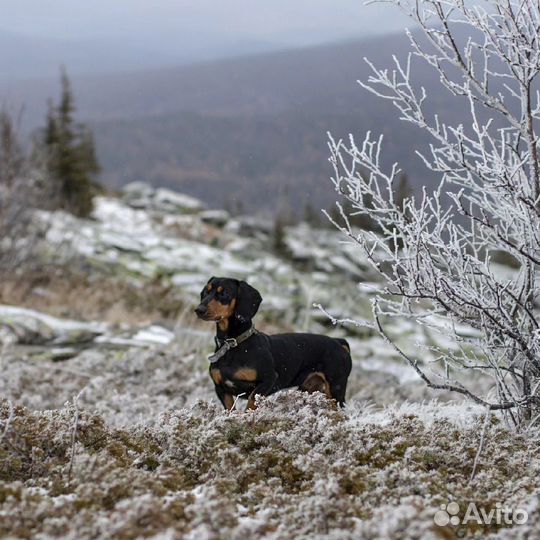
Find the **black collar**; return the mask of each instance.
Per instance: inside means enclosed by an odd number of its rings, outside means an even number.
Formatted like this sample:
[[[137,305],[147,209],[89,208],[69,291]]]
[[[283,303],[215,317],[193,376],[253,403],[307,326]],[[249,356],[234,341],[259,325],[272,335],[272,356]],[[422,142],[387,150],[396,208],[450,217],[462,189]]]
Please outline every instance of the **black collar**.
[[[231,349],[236,347],[257,332],[254,326],[251,326],[250,328],[235,338],[229,338],[222,340],[215,336],[216,345],[219,346],[221,341],[223,343],[217,351],[213,354],[208,357],[210,363],[215,363],[222,357]]]

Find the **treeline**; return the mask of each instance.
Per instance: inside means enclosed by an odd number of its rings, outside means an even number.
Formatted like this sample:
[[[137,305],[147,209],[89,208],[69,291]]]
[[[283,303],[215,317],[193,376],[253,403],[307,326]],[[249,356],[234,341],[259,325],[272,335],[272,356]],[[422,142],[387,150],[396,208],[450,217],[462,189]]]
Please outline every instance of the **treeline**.
[[[84,218],[92,212],[94,196],[100,189],[97,179],[100,169],[96,155],[93,135],[85,125],[75,121],[75,101],[67,74],[62,70],[61,79],[61,91],[58,103],[49,101],[45,125],[33,134],[29,150],[25,152],[18,136],[18,120],[4,108],[0,112],[0,220],[4,215],[4,220],[0,222],[0,228],[5,236],[6,231],[5,214],[14,211],[14,206],[24,200],[24,206],[51,210],[62,209]]]

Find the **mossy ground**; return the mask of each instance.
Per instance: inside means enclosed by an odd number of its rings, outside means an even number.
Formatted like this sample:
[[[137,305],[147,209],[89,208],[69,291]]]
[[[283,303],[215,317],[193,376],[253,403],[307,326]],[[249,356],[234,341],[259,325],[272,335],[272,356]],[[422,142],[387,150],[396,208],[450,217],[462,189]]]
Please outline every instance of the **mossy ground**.
[[[335,410],[322,396],[287,392],[265,399],[254,413],[226,412],[203,400],[187,408],[165,411],[153,426],[141,424],[122,429],[109,426],[103,417],[81,409],[78,414],[72,404],[58,410],[35,412],[2,401],[0,412],[0,486],[0,536],[19,538],[149,538],[160,534],[164,538],[448,538],[478,534],[523,539],[537,526],[533,502],[540,465],[537,449],[524,438],[509,431],[495,420],[488,430],[475,477],[470,481],[483,419],[470,417],[464,425],[436,415],[428,422],[429,406],[418,406],[419,415],[404,409],[387,409],[383,414],[358,405],[344,411]],[[531,513],[528,526],[470,526],[460,529],[434,526],[432,517],[441,504],[472,501],[489,509],[497,503],[526,506]]]

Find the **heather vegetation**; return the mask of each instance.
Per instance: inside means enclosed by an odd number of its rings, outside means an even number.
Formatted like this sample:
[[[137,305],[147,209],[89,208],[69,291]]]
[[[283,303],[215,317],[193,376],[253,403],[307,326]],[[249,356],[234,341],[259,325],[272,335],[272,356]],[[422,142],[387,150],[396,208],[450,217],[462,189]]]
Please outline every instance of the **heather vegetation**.
[[[3,535],[21,538],[77,537],[146,538],[283,538],[452,538],[456,528],[434,526],[433,516],[438,507],[449,500],[470,501],[490,509],[496,501],[512,506],[525,505],[531,521],[525,526],[467,524],[458,530],[459,537],[522,538],[537,534],[538,506],[533,494],[539,465],[537,449],[493,420],[482,456],[471,481],[482,417],[446,405],[402,406],[378,411],[358,402],[344,412],[334,410],[321,395],[305,396],[292,391],[263,400],[255,413],[224,412],[216,405],[201,400],[186,408],[164,410],[157,418],[133,424],[128,403],[122,405],[127,425],[113,429],[102,415],[83,410],[73,402],[58,410],[36,412],[4,402],[0,411],[4,433],[0,449],[3,464],[0,487]]]

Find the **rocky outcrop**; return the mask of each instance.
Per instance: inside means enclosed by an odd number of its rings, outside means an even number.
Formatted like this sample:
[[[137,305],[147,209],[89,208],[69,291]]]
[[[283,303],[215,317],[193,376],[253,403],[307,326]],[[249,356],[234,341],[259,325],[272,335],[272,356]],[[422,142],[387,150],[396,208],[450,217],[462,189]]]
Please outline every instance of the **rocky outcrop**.
[[[122,198],[131,208],[150,210],[161,212],[193,213],[202,211],[205,207],[204,203],[198,199],[175,191],[164,188],[155,188],[143,182],[134,182],[123,187],[122,192]]]
[[[281,314],[285,323],[296,323],[301,312],[310,311],[312,302],[329,303],[343,313],[357,313],[359,303],[349,293],[355,281],[374,279],[357,246],[343,243],[339,231],[313,229],[305,225],[285,228],[284,235],[287,254],[279,256],[273,252],[272,225],[268,220],[255,217],[231,218],[226,212],[218,210],[201,210],[202,206],[179,194],[163,196],[163,190],[154,190],[144,184],[137,183],[126,186],[123,198],[99,197],[95,199],[95,209],[92,220],[80,220],[63,212],[39,212],[39,219],[45,235],[48,249],[53,249],[55,258],[63,255],[68,261],[71,254],[86,258],[93,264],[104,265],[122,278],[139,281],[142,287],[148,280],[160,279],[183,291],[187,298],[195,298],[203,284],[212,275],[230,276],[248,280],[261,290],[264,298],[263,311],[270,315]]]
[[[147,348],[167,345],[172,342],[175,336],[172,331],[160,325],[154,324],[138,327],[118,328],[103,322],[85,322],[53,317],[44,313],[15,306],[0,305],[0,347],[18,347],[25,355],[45,357],[55,360],[64,360],[74,357],[83,350],[90,349],[114,349]]]

